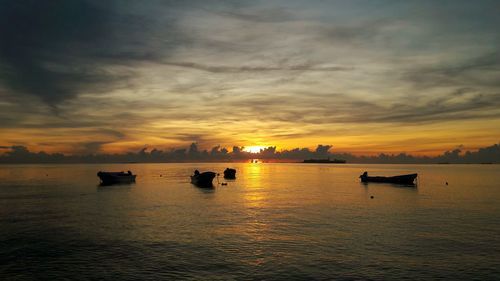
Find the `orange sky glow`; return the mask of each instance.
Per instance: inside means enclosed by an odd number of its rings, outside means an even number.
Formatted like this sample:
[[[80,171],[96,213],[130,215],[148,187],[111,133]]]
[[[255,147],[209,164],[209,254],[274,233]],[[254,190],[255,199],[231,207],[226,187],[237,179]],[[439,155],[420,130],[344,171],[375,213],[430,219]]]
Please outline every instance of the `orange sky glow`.
[[[373,2],[297,1],[250,2],[244,5],[219,4],[206,6],[201,2],[185,5],[152,2],[144,5],[132,2],[117,6],[111,1],[86,1],[75,3],[64,1],[54,9],[27,5],[7,7],[0,12],[2,18],[8,17],[13,22],[0,28],[0,153],[12,146],[25,146],[31,151],[59,152],[74,155],[135,152],[144,148],[168,150],[187,147],[196,142],[201,149],[243,147],[251,153],[272,145],[281,150],[299,148],[313,149],[320,144],[333,146],[332,151],[364,155],[407,152],[416,155],[436,155],[459,147],[472,150],[498,143],[500,139],[500,58],[496,9],[467,2],[457,5],[429,5],[415,1],[396,3]],[[71,13],[76,8],[80,13],[79,21],[74,20]],[[32,9],[36,11],[37,19],[31,19]],[[41,20],[29,25],[21,23]]]

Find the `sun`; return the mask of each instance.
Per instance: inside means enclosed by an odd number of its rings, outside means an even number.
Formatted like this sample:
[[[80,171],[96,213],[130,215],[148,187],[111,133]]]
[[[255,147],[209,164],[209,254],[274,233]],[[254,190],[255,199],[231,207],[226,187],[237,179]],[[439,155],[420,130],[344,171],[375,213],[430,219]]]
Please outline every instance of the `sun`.
[[[248,146],[243,149],[243,151],[251,153],[258,153],[262,150],[260,149],[264,149],[267,147],[263,146]]]

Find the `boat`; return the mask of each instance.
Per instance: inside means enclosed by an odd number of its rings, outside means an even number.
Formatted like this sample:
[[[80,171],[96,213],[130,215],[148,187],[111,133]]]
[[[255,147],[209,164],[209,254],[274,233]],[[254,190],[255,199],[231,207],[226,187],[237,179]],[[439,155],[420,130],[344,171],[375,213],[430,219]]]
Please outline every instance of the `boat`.
[[[368,172],[365,171],[360,177],[361,181],[362,182],[369,182],[388,183],[401,184],[410,185],[414,185],[415,183],[415,179],[416,179],[418,175],[417,173],[411,174],[392,176],[387,177],[383,176],[368,176]]]
[[[130,170],[126,173],[122,171],[123,172],[106,172],[98,171],[97,175],[100,179],[102,185],[121,184],[131,183],[135,182],[136,177]]]
[[[195,170],[194,175],[190,176],[191,178],[191,183],[199,187],[213,187],[213,186],[212,182],[216,175],[216,173],[210,171],[201,173],[197,170]]]
[[[227,179],[236,179],[236,170],[231,168],[226,168],[223,173],[224,173],[224,178]]]
[[[311,159],[303,160],[303,163],[318,163],[322,164],[339,163],[346,163],[346,160],[338,159],[329,160],[331,159],[329,158],[327,159]]]

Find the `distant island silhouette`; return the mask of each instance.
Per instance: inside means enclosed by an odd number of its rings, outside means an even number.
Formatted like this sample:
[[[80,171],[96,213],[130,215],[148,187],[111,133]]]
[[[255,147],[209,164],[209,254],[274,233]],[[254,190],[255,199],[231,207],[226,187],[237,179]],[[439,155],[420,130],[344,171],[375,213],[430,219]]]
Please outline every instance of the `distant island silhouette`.
[[[311,163],[328,164],[333,164],[331,163],[341,164],[346,163],[346,160],[340,159],[334,159],[332,160],[329,158],[325,159],[307,159],[302,161],[302,163]]]
[[[79,155],[65,155],[61,153],[31,152],[26,146],[18,146],[2,147],[4,151],[0,156],[0,163],[131,163],[158,163],[181,162],[249,162],[253,159],[268,162],[302,162],[318,159],[341,159],[349,163],[363,163],[426,164],[465,164],[469,163],[482,164],[500,164],[500,143],[481,148],[476,151],[463,151],[458,148],[436,156],[414,156],[406,153],[392,154],[381,153],[375,156],[361,156],[348,153],[334,153],[331,145],[318,145],[314,151],[308,148],[296,148],[277,151],[275,146],[264,148],[257,153],[246,152],[243,147],[233,146],[232,151],[216,146],[209,150],[199,150],[197,143],[193,143],[187,148],[172,149],[165,151],[154,148],[150,150],[144,148],[137,152],[128,152],[120,154],[109,154],[103,153]]]

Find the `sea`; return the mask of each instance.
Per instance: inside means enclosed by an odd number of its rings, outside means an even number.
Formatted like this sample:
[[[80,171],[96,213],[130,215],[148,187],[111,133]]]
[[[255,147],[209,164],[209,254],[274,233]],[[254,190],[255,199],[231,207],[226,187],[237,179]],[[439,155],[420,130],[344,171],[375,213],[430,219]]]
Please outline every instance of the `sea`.
[[[273,163],[191,163],[135,164],[66,164],[0,165],[0,280],[500,280],[500,165],[390,165]],[[365,170],[371,175],[419,174],[417,186],[404,186],[380,183],[361,184],[359,177]],[[138,175],[135,185],[100,186],[96,172],[101,171],[129,171]],[[191,185],[189,177],[195,169],[220,173],[214,180],[214,189],[204,189]],[[236,180],[225,180],[221,174],[226,167],[237,169]]]

